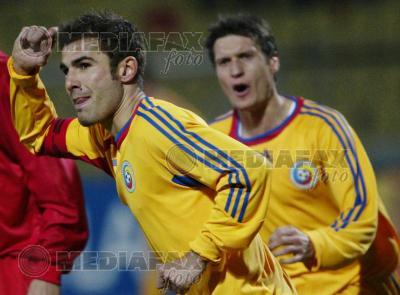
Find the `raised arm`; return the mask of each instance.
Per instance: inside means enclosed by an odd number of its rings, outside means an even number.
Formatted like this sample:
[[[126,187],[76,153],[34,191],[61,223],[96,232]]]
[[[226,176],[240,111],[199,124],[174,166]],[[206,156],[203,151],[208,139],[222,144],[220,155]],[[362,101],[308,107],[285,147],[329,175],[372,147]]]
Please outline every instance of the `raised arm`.
[[[8,61],[8,68],[10,75],[10,97],[12,118],[21,142],[28,148],[31,153],[40,154],[45,154],[58,157],[77,158],[96,166],[107,173],[112,174],[110,160],[106,158],[104,152],[110,141],[110,135],[97,124],[91,127],[82,126],[76,118],[60,119],[57,115],[53,104],[49,97],[44,85],[38,75],[41,66],[45,65],[51,53],[52,36],[57,31],[53,29],[46,30],[42,27],[31,26],[23,29],[15,42],[12,56]]]

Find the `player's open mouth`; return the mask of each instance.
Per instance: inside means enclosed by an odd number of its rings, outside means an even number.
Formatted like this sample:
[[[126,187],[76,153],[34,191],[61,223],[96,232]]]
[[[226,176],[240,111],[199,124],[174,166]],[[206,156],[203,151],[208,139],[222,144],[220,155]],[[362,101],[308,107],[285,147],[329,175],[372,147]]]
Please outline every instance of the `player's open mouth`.
[[[233,86],[233,90],[236,95],[236,96],[240,97],[244,97],[245,96],[249,93],[250,89],[249,85],[242,83],[241,83]]]
[[[74,106],[76,110],[79,110],[86,106],[90,101],[90,96],[81,96],[83,97],[78,97],[73,99]]]

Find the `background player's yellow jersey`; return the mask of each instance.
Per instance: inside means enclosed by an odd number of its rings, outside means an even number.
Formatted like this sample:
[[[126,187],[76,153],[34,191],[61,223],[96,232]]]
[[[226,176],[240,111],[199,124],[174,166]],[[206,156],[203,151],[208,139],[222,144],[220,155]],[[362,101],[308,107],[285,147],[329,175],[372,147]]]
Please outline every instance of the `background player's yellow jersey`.
[[[135,215],[151,247],[165,261],[175,260],[191,250],[210,260],[200,282],[191,288],[190,294],[294,294],[291,284],[277,261],[265,246],[258,232],[264,221],[267,208],[270,178],[265,159],[246,146],[211,128],[195,114],[164,101],[146,97],[139,101],[130,119],[115,137],[115,138],[99,124],[84,128],[76,119],[57,119],[53,106],[37,76],[19,76],[13,70],[11,61],[8,66],[12,77],[11,86],[11,103],[14,110],[15,124],[22,140],[32,151],[61,156],[69,156],[81,159],[102,168],[115,178],[119,196]],[[231,152],[231,150],[243,150],[248,157],[257,159],[264,164],[256,169],[248,169],[242,156]]]
[[[269,208],[266,221],[261,231],[264,241],[268,244],[269,237],[278,226],[293,225],[308,234],[315,248],[315,263],[309,271],[302,262],[284,266],[300,294],[338,294],[347,286],[347,294],[358,294],[365,283],[376,283],[381,293],[383,289],[378,283],[390,280],[390,275],[395,269],[398,262],[398,238],[378,194],[373,170],[365,151],[357,136],[340,113],[332,109],[302,98],[288,97],[295,103],[291,113],[279,126],[254,138],[245,138],[241,136],[241,126],[238,114],[232,111],[216,119],[212,126],[260,152],[272,161],[274,170]]]

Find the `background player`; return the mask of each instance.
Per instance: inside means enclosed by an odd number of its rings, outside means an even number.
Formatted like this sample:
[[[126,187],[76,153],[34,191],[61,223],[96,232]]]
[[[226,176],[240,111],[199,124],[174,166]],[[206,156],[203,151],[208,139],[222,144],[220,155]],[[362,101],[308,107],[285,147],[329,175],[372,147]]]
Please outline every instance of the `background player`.
[[[2,192],[0,198],[0,294],[32,295],[37,294],[45,294],[49,295],[58,294],[62,270],[72,267],[73,260],[84,247],[88,236],[86,218],[83,203],[83,195],[79,175],[74,163],[70,160],[61,160],[53,158],[32,156],[20,142],[11,120],[9,87],[10,79],[6,64],[8,57],[0,51],[0,184]],[[64,255],[57,255],[57,251],[73,251],[70,256]]]
[[[250,170],[239,163],[244,159],[238,159],[228,153],[229,149],[240,150],[263,161],[259,155],[247,147],[207,126],[204,121],[194,114],[164,101],[147,97],[142,90],[144,59],[140,37],[134,26],[117,15],[106,13],[88,13],[62,26],[58,38],[62,56],[61,68],[65,75],[65,86],[77,113],[78,119],[57,119],[52,104],[36,74],[51,52],[51,34],[56,31],[34,26],[24,28],[14,44],[13,59],[9,59],[9,70],[12,75],[11,94],[16,126],[22,140],[31,151],[59,156],[75,156],[103,169],[115,177],[118,191],[122,201],[127,204],[135,215],[152,247],[169,263],[160,268],[159,288],[167,287],[182,294],[205,272],[198,283],[191,288],[192,293],[232,294],[236,293],[257,294],[290,294],[295,293],[280,266],[266,248],[257,234],[264,220],[268,199],[267,166]],[[27,117],[26,106],[30,111]]]
[[[360,140],[341,114],[337,111],[301,97],[287,97],[279,94],[275,82],[280,63],[277,46],[268,25],[262,20],[248,16],[222,17],[210,27],[206,46],[221,87],[233,107],[232,111],[218,118],[211,126],[265,154],[272,161],[275,171],[272,180],[272,194],[267,220],[261,231],[263,237],[288,272],[300,294],[399,294],[392,275],[398,263],[398,238],[378,194],[373,170]]]

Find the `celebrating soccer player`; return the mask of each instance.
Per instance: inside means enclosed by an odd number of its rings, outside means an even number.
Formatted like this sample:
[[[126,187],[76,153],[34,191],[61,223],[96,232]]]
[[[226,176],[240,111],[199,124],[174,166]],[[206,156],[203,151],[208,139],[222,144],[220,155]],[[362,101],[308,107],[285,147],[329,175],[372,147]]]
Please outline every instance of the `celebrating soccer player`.
[[[115,178],[120,198],[134,213],[144,232],[150,245],[167,263],[159,268],[158,286],[182,293],[187,291],[191,294],[291,294],[295,293],[286,275],[264,244],[258,233],[266,215],[269,191],[269,176],[268,163],[250,148],[211,128],[200,118],[191,112],[164,101],[146,96],[142,89],[144,62],[143,45],[135,27],[127,21],[112,13],[88,13],[59,27],[57,48],[62,50],[61,70],[65,73],[65,86],[77,114],[77,119],[59,119],[42,83],[37,74],[41,66],[45,64],[51,52],[52,38],[57,30],[34,26],[24,28],[15,42],[13,56],[8,62],[12,79],[11,88],[12,106],[15,117],[15,125],[22,141],[32,152],[81,159],[103,169]],[[240,151],[247,157],[264,162],[256,169],[247,169],[244,159],[231,151]]]
[[[398,262],[399,240],[378,194],[374,173],[366,153],[357,135],[338,111],[301,97],[279,95],[275,81],[280,65],[277,45],[267,23],[255,17],[239,15],[222,17],[210,27],[206,46],[221,87],[234,110],[217,118],[212,126],[260,152],[272,160],[275,172],[271,182],[271,199],[267,217],[261,232],[264,240],[285,267],[300,294],[398,294],[393,274]]]

